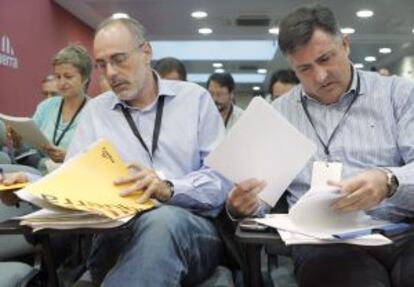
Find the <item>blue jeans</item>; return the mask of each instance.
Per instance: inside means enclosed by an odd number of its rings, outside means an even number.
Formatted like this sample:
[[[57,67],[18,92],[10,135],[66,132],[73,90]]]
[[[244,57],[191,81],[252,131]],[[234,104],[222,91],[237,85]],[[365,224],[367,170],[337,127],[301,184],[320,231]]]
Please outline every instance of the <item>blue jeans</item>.
[[[88,268],[91,273],[94,282],[98,284],[103,280],[102,286],[108,287],[115,286],[142,286],[149,287],[154,286],[158,287],[165,286],[192,286],[204,280],[212,273],[222,258],[223,248],[221,240],[213,224],[207,219],[196,215],[182,208],[171,206],[162,206],[139,216],[128,228],[112,232],[104,233],[95,235],[90,256],[88,260]]]

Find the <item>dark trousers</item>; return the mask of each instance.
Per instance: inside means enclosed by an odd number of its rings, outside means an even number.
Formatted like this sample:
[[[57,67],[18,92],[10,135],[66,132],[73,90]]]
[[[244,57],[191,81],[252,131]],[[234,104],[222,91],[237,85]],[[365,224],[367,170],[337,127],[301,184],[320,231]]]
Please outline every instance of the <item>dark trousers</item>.
[[[414,286],[414,238],[397,241],[395,244],[378,247],[366,247],[342,244],[322,245],[300,245],[292,247],[292,256],[294,261],[296,278],[300,287],[337,287],[341,286],[348,287],[372,287],[381,287],[385,286],[402,287],[410,287]]]

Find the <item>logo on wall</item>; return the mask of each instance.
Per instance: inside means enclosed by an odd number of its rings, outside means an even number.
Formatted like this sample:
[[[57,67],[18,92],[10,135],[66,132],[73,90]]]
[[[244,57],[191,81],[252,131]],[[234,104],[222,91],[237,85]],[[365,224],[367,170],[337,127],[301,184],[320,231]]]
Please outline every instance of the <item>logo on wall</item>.
[[[18,68],[18,59],[15,55],[14,50],[11,44],[10,38],[8,36],[4,35],[0,38],[0,66],[3,66],[16,69]]]

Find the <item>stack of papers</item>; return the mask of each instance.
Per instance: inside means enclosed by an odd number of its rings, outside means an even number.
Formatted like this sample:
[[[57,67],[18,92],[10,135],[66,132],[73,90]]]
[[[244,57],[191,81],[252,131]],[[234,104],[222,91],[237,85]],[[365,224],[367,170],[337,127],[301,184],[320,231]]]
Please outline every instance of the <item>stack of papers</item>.
[[[303,196],[298,201],[291,209],[288,214],[271,214],[264,218],[255,220],[260,223],[278,229],[282,239],[287,245],[296,244],[315,244],[346,243],[360,245],[378,246],[392,243],[391,240],[380,234],[373,234],[375,230],[379,230],[394,224],[388,221],[376,220],[373,219],[361,211],[343,213],[332,210],[331,205],[344,194],[334,187],[323,186],[319,186],[311,189]]]
[[[62,229],[73,228],[108,228],[121,225],[138,213],[153,208],[155,204],[150,200],[141,204],[136,203],[136,198],[141,195],[143,191],[137,191],[132,195],[125,197],[119,196],[120,191],[126,189],[130,185],[114,186],[113,181],[118,178],[128,176],[128,168],[121,159],[110,142],[105,140],[99,140],[85,151],[65,163],[56,170],[37,181],[16,192],[20,198],[44,209],[23,217],[22,224],[29,225],[35,229],[48,228]]]

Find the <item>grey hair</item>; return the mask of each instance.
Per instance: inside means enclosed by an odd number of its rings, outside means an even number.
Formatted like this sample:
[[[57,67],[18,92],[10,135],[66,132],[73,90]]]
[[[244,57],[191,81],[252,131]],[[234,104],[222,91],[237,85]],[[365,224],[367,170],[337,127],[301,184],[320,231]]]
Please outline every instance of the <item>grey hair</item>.
[[[282,19],[279,29],[278,44],[283,54],[292,53],[298,48],[307,44],[311,39],[315,29],[321,29],[337,39],[341,39],[342,34],[339,27],[339,24],[332,10],[326,6],[318,5],[314,5],[312,6],[302,7],[292,12]]]
[[[136,41],[136,45],[140,45],[143,41],[146,41],[146,31],[144,26],[137,20],[133,18],[129,17],[117,18],[112,16],[107,18],[102,22],[100,24],[97,28],[95,32],[95,36],[101,30],[108,26],[112,25],[116,23],[120,23],[126,27],[135,40]]]

